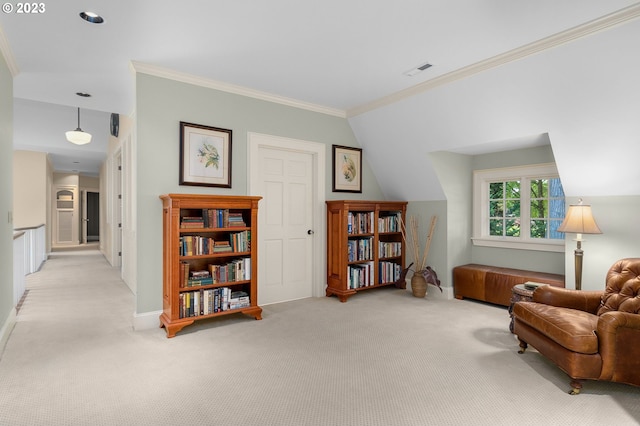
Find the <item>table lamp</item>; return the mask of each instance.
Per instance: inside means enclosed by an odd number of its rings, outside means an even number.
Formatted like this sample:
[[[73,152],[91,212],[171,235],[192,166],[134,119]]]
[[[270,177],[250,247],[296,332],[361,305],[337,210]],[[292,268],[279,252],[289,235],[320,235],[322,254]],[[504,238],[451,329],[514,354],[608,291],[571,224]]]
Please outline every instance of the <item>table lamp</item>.
[[[600,234],[602,233],[596,223],[591,210],[591,205],[582,205],[582,198],[577,205],[570,205],[564,220],[556,231],[567,233],[576,233],[577,248],[574,252],[575,266],[575,290],[581,290],[582,266],[583,251],[581,248],[582,234]]]

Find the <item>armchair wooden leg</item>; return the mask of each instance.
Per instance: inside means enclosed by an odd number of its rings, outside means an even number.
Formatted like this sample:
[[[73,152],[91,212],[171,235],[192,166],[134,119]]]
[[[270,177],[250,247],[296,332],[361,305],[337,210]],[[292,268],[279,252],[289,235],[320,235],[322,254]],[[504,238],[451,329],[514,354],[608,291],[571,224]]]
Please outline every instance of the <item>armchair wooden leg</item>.
[[[524,353],[529,345],[524,341],[520,339],[517,340],[519,340],[519,344],[520,350],[517,352],[520,354],[524,354]]]
[[[578,395],[580,392],[582,388],[582,383],[575,379],[570,382],[570,385],[572,388],[569,392],[570,395]]]

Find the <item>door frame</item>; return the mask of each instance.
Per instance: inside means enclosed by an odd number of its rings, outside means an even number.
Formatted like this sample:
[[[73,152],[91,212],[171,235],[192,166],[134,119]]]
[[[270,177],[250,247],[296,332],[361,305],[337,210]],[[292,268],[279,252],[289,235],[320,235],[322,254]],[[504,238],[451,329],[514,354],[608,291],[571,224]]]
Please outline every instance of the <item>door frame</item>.
[[[112,265],[118,268],[122,271],[122,235],[123,201],[122,156],[122,150],[118,149],[114,156],[114,160],[112,164],[112,185],[111,223],[112,239],[111,253]]]
[[[88,222],[95,219],[94,217],[90,218],[88,216],[88,206],[89,202],[88,198],[90,193],[96,194],[100,194],[99,190],[88,188],[90,189],[83,189],[80,191],[81,195],[80,199],[81,203],[80,226],[80,244],[88,244],[88,230],[89,226]],[[100,230],[100,220],[99,215],[100,207],[98,207],[98,221],[99,232]],[[99,239],[101,236],[98,234]]]
[[[248,145],[247,160],[247,169],[248,195],[264,196],[257,191],[260,185],[259,174],[255,171],[259,170],[259,148],[267,148],[277,150],[303,153],[312,155],[313,171],[312,175],[313,201],[313,228],[315,236],[312,246],[313,252],[312,259],[319,259],[319,262],[312,262],[312,296],[317,297],[325,296],[326,278],[326,212],[325,208],[326,144],[251,132],[247,132]],[[258,270],[262,264],[258,261]]]
[[[80,216],[80,244],[86,244],[87,242],[87,193],[87,189],[82,189],[80,192],[80,201],[81,205],[80,210],[81,211]]]

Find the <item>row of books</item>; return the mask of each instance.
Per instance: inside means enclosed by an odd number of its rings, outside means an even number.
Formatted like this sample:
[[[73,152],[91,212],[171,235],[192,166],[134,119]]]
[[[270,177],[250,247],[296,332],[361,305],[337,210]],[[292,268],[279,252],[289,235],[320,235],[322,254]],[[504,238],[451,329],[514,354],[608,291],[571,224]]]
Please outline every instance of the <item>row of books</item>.
[[[232,291],[232,289],[227,287],[222,288],[204,289],[193,291],[183,292],[179,294],[179,314],[180,318],[185,318],[211,314],[250,306],[250,299],[248,294],[243,291]]]
[[[183,260],[180,264],[180,280],[179,285],[181,288],[203,286],[231,282],[243,281],[251,279],[251,257],[235,259],[225,264],[209,264],[207,270],[191,270],[191,265]]]
[[[347,230],[348,234],[360,234],[373,233],[374,219],[374,212],[348,212],[347,217]],[[378,232],[400,232],[401,216],[401,212],[378,217],[377,228],[378,226]]]
[[[226,264],[210,264],[209,269],[213,283],[219,283],[249,280],[251,279],[251,258],[242,258],[240,259],[236,259]]]
[[[247,227],[241,211],[231,211],[228,209],[201,209],[201,215],[193,216],[185,216],[181,218],[181,228],[216,228],[239,227]]]
[[[246,252],[250,251],[251,245],[250,247],[251,239],[251,233],[248,229],[244,231],[238,232],[230,234],[229,239],[230,244],[233,252]]]
[[[396,257],[401,256],[402,250],[402,243],[398,242],[379,242],[379,257],[382,258]]]
[[[211,237],[196,235],[184,235],[180,237],[179,246],[179,256],[204,255],[227,252],[248,252],[250,249],[250,231],[246,230],[241,232],[231,233],[226,240],[217,240]]]
[[[371,260],[373,257],[373,238],[361,238],[349,240],[347,244],[348,254],[348,261],[350,262],[362,260]]]
[[[347,282],[348,288],[353,289],[364,287],[367,287],[373,285],[374,274],[373,267],[373,262],[366,262],[368,263],[353,265],[349,265],[347,273]]]
[[[179,244],[179,256],[186,256],[210,254],[227,251],[231,251],[230,245],[228,241],[215,241],[212,237],[196,236],[181,236]]]
[[[347,219],[347,230],[348,234],[360,234],[373,233],[374,212],[348,212]]]
[[[391,215],[386,216],[382,216],[378,218],[378,232],[400,232],[401,214],[399,211],[398,213]]]
[[[181,228],[203,228],[204,226],[204,222],[202,216],[186,216],[181,218]]]
[[[193,287],[213,284],[209,270],[193,270],[188,262],[182,261],[180,263],[180,275],[179,286],[180,288],[189,287]]]
[[[370,286],[374,284],[373,266],[373,262],[367,262],[367,263],[348,266],[347,277],[347,282],[348,288],[353,289]],[[379,275],[378,279],[380,283],[387,283],[394,282],[400,279],[402,273],[402,269],[401,265],[391,262],[379,262]]]
[[[402,271],[401,265],[391,262],[384,261],[379,263],[379,283],[385,283],[394,282],[400,279]]]

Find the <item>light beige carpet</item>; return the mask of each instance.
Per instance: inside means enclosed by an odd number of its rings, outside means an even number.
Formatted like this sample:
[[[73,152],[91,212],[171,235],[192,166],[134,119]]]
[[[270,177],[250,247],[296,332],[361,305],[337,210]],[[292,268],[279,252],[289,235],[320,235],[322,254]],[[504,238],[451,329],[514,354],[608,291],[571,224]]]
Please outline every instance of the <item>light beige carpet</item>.
[[[200,322],[183,330],[174,339],[166,339],[164,330],[132,331],[134,299],[127,287],[118,279],[119,275],[96,250],[71,254],[55,253],[38,273],[27,276],[28,294],[19,312],[17,322],[0,361],[0,425],[432,425],[633,425],[640,421],[640,388],[610,383],[586,382],[582,395],[568,396],[568,377],[533,350],[518,356],[516,339],[508,330],[509,318],[506,309],[470,301],[417,299],[404,290],[386,289],[362,292],[342,304],[335,298],[316,298],[265,306],[262,322],[241,315]]]

